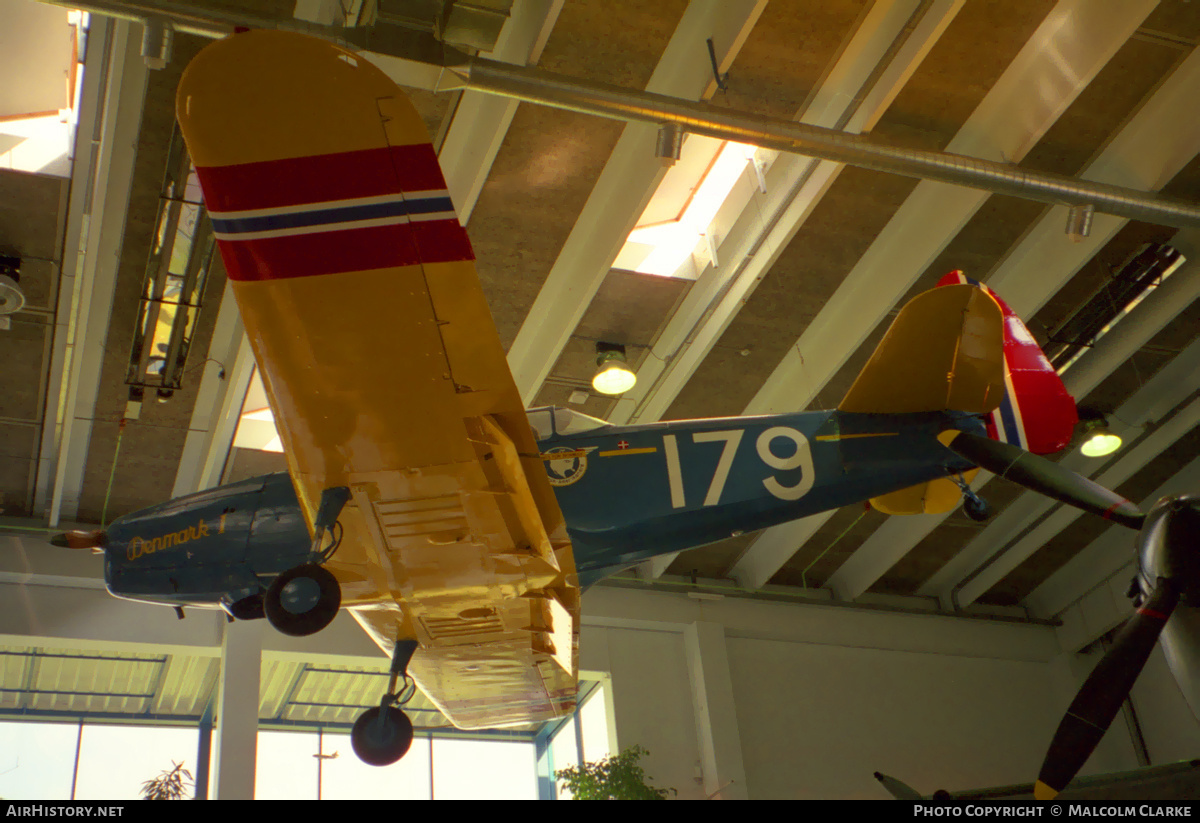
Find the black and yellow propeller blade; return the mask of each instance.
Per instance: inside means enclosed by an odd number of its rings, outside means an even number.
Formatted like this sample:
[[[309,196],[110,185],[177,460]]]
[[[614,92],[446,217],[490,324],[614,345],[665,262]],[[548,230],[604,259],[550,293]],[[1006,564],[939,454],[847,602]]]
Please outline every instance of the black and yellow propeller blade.
[[[924,799],[922,795],[914,789],[898,779],[876,771],[874,774],[875,779],[885,788],[894,799],[903,800],[914,800],[919,801]]]
[[[945,431],[939,438],[949,449],[978,466],[1031,490],[1133,529],[1140,529],[1146,516],[1133,504],[1106,488],[1045,458],[1032,454],[1016,446],[960,431]]]
[[[1112,645],[1082,686],[1056,731],[1034,787],[1035,798],[1045,800],[1052,799],[1069,783],[1091,755],[1129,694],[1179,599],[1179,590],[1170,580],[1159,578],[1155,589],[1121,630]]]

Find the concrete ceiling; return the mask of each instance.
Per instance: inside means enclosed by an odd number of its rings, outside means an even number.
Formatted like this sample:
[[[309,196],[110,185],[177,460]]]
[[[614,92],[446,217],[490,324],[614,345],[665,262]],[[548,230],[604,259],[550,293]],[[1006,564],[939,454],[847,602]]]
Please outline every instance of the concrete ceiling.
[[[1111,414],[1127,445],[1108,460],[1062,458],[1136,502],[1197,483],[1200,247],[1195,233],[1097,214],[1090,235],[1075,244],[1065,236],[1066,208],[788,155],[773,158],[761,191],[748,173],[746,208],[717,215],[717,265],[698,253],[697,280],[667,279],[610,268],[664,172],[653,156],[655,128],[478,95],[413,93],[440,147],[447,177],[474,244],[478,270],[519,386],[530,405],[563,404],[590,381],[595,341],[624,342],[640,375],[638,387],[620,401],[593,395],[575,408],[619,423],[835,407],[902,302],[957,267],[994,287],[1042,338],[1089,298],[1130,253],[1146,242],[1173,242],[1191,260],[1064,376],[1080,405]],[[723,107],[863,132],[892,145],[958,153],[1200,201],[1200,125],[1193,108],[1200,91],[1200,4],[1177,0],[989,2],[985,0],[729,0],[720,3],[515,0],[504,59],[579,78],[706,99]],[[126,374],[171,133],[173,93],[184,65],[206,41],[179,32],[167,67],[147,72],[138,55],[139,25],[111,27],[107,103],[91,122],[110,139],[89,162],[102,183],[84,236],[78,226],[86,186],[53,178],[0,170],[0,247],[21,252],[28,306],[0,337],[0,516],[97,522],[218,481],[284,468],[280,455],[228,449],[251,364],[218,260],[208,282],[182,388],[126,423]],[[961,515],[893,518],[856,506],[697,549],[640,571],[753,590],[797,591],[863,603],[890,595],[936,597],[942,609],[1015,605],[1049,619],[1128,563],[1132,542],[983,473],[976,484],[999,512],[985,525]],[[195,3],[199,7],[287,16],[289,3]],[[707,36],[728,76],[718,90],[708,61]]]

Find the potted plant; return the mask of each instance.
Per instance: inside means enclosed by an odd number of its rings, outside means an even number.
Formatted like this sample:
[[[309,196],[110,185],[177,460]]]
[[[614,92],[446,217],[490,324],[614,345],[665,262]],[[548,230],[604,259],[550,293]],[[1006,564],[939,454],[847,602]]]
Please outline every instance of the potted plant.
[[[664,800],[669,794],[678,795],[674,788],[655,788],[649,785],[643,768],[638,761],[649,752],[636,745],[624,750],[619,755],[606,757],[599,761],[555,771],[556,777],[564,782],[564,788],[569,789],[574,799],[581,800],[613,799],[618,800]]]

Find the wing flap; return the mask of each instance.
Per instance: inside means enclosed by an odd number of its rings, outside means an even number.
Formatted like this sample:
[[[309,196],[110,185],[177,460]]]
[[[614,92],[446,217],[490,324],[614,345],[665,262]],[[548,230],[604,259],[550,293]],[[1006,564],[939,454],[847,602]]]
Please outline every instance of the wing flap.
[[[536,724],[569,714],[575,707],[577,652],[577,630],[570,614],[578,608],[565,605],[567,592],[553,592],[507,601],[496,608],[479,608],[462,614],[426,615],[416,622],[414,636],[421,643],[407,669],[422,691],[456,727],[464,729],[487,728]],[[380,644],[387,643],[406,625],[398,615],[385,609],[355,610],[355,618]]]

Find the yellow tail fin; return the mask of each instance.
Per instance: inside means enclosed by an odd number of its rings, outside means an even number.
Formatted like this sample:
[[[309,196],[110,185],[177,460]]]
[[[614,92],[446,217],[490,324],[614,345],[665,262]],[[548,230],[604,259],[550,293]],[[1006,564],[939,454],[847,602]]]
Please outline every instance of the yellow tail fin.
[[[997,408],[1004,396],[1003,314],[998,304],[985,292],[971,285],[954,285],[926,291],[905,305],[838,408],[842,411],[865,413],[912,413],[950,409],[985,414]],[[871,499],[874,508],[888,514],[930,514],[948,511],[958,504],[961,494],[958,484],[946,477]]]
[[[1004,398],[1003,315],[996,301],[982,290],[968,284],[937,288],[920,294],[903,307],[876,350],[837,409],[841,411],[869,413],[910,413],[950,409],[978,413],[991,412]]]

